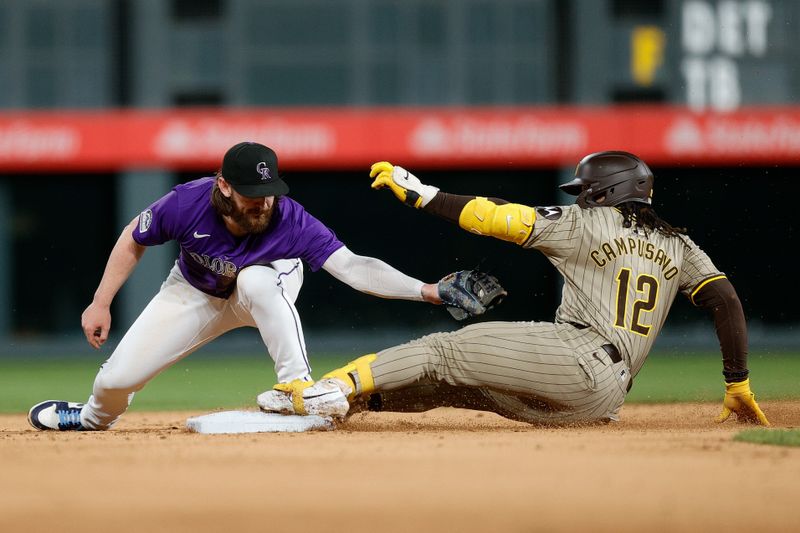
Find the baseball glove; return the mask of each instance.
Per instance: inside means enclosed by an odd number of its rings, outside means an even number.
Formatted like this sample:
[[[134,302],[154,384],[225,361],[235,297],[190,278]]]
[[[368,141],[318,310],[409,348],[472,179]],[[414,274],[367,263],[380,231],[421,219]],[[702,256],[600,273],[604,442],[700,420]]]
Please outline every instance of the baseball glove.
[[[476,270],[462,270],[447,275],[438,282],[438,290],[439,296],[449,312],[457,321],[480,315],[500,303],[507,294],[495,276]]]

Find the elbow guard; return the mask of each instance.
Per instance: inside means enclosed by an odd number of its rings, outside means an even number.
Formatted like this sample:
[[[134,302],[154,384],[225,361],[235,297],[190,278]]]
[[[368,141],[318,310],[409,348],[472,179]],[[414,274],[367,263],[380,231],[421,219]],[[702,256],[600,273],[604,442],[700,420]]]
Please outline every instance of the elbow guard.
[[[511,203],[499,205],[483,197],[476,197],[465,205],[459,216],[459,225],[464,229],[473,233],[495,237],[499,239],[514,242],[521,245],[528,239],[532,231],[536,216],[533,208],[520,204]]]

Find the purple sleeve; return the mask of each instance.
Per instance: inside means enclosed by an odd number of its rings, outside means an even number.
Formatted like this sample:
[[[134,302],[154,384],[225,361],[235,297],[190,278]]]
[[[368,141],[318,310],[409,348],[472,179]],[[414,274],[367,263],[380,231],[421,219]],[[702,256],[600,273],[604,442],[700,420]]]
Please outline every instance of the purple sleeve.
[[[300,216],[301,222],[298,226],[302,228],[301,237],[305,243],[304,250],[301,256],[307,263],[312,271],[318,271],[333,252],[344,246],[342,242],[338,240],[334,232],[313,216],[302,210]]]
[[[151,246],[160,244],[176,238],[175,227],[180,215],[178,207],[178,195],[174,190],[155,202],[140,214],[138,222],[132,233],[133,239],[139,244],[145,246]]]

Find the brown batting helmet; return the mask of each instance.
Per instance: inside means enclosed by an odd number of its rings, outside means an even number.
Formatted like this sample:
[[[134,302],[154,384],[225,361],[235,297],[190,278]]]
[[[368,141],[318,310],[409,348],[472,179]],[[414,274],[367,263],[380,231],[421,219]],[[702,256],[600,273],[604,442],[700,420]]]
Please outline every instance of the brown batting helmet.
[[[564,192],[577,196],[576,203],[583,208],[613,206],[630,201],[651,204],[654,180],[652,171],[642,160],[633,154],[622,151],[604,151],[586,155],[576,167],[575,179],[559,186]]]

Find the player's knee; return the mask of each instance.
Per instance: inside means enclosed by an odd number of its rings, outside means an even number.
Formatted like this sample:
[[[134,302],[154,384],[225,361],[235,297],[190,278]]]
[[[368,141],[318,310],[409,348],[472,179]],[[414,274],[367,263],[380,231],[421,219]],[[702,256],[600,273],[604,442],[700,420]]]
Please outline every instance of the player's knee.
[[[253,301],[260,301],[267,297],[280,294],[281,290],[279,283],[278,273],[273,268],[259,265],[254,265],[241,270],[237,278],[237,290],[241,299],[246,302]]]
[[[256,289],[265,285],[275,286],[278,281],[278,274],[272,267],[260,265],[254,265],[245,268],[240,271],[237,277],[237,287],[241,290],[247,290],[251,291]]]
[[[105,370],[101,370],[95,379],[94,388],[95,392],[115,392],[129,394],[140,390],[145,386],[143,381],[128,373],[117,372]]]

